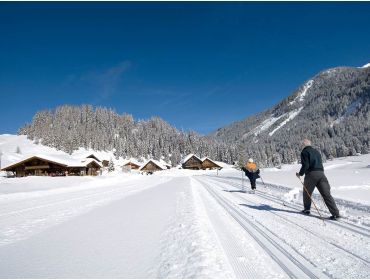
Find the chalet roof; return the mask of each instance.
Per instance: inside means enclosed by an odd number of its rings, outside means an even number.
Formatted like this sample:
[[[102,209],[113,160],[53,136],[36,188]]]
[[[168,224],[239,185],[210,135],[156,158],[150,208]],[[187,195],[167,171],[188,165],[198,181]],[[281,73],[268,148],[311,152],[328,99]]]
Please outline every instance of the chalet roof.
[[[88,154],[88,155],[84,157],[86,158],[93,158],[97,161],[99,162],[103,161],[99,159],[96,155],[92,154]]]
[[[168,163],[161,159],[159,162],[166,167],[167,167],[171,168],[172,166],[172,165]]]
[[[186,156],[181,162],[183,164],[187,162],[190,158],[194,156],[196,158],[200,160],[198,161],[202,161],[199,157],[194,154],[190,154]]]
[[[203,157],[201,160],[203,163],[205,160],[209,160],[210,161],[219,167],[221,167],[219,164],[207,157]]]
[[[166,166],[165,166],[161,163],[153,159],[151,159],[149,160],[141,166],[139,170],[142,170],[147,164],[151,162],[163,170],[167,169]]]
[[[134,159],[128,159],[130,160],[125,160],[123,161],[123,165],[126,165],[130,163],[134,164],[138,166],[140,166],[143,164]]]
[[[84,160],[80,163],[81,164],[75,167],[85,167],[89,165],[89,164],[93,162],[97,164],[98,166],[102,167],[102,164],[96,160],[92,158],[88,158]]]
[[[26,157],[25,157],[7,166],[2,168],[2,170],[5,170],[13,167],[28,161],[34,158],[40,159],[43,160],[59,165],[66,167],[85,167],[91,163],[91,162],[95,162],[97,164],[101,167],[101,164],[94,159],[90,158],[86,159],[82,161],[70,158],[65,157],[67,156],[61,155],[56,156],[44,155],[34,155]]]

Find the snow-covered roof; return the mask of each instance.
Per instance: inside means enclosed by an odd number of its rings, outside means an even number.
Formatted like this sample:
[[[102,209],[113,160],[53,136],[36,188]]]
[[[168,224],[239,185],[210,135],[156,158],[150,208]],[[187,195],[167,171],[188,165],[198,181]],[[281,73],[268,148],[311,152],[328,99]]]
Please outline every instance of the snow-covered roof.
[[[87,155],[83,157],[85,158],[89,158],[94,157],[92,158],[98,159],[96,160],[100,162],[103,161],[94,154],[88,153],[90,154],[85,154]]]
[[[215,164],[216,165],[220,166],[216,161],[212,160],[211,159],[207,157],[204,157],[200,160],[203,162],[206,160],[208,160]]]
[[[194,154],[190,154],[186,156],[181,162],[183,164],[187,162],[192,156],[193,158],[193,156],[201,161],[202,161],[199,157]]]
[[[65,155],[52,155],[54,156],[46,155],[32,155],[30,156],[24,157],[13,163],[9,165],[2,168],[2,169],[6,169],[13,166],[29,160],[33,158],[37,158],[41,159],[61,165],[65,166],[66,167],[85,167],[91,163],[91,162],[95,162],[97,164],[101,167],[101,164],[94,159],[90,158],[84,159],[83,161],[71,158]]]
[[[158,166],[159,167],[164,170],[168,168],[167,167],[158,161],[153,159],[151,159],[149,160],[142,165],[139,170],[142,170],[147,164],[151,162]]]
[[[132,159],[132,158],[128,160],[124,160],[122,165],[125,165],[130,163],[134,164],[138,166],[140,166],[143,164],[139,162],[135,159]]]
[[[102,167],[102,164],[94,159],[92,158],[88,158],[84,160],[83,160],[78,167],[81,166],[85,166],[85,167],[89,165],[90,163],[94,162],[101,167]]]
[[[161,159],[159,162],[163,165],[167,167],[170,167],[171,169],[172,165],[168,163]]]

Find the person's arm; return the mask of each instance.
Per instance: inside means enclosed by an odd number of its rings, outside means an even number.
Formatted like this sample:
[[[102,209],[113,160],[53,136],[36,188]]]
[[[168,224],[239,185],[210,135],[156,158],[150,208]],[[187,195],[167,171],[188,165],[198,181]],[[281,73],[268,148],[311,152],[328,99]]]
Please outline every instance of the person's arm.
[[[299,172],[299,176],[303,176],[308,169],[309,167],[309,158],[307,152],[303,151],[302,150],[301,157],[301,162],[302,166]]]

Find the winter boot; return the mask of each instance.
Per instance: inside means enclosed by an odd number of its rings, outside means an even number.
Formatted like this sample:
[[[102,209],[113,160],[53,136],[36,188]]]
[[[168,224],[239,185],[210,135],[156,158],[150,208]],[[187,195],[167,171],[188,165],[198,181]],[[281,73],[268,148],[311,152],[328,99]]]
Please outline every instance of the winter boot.
[[[301,213],[306,215],[310,215],[310,210],[307,210],[305,209],[301,211]]]
[[[341,218],[341,216],[339,215],[333,215],[328,218],[331,220],[337,220]]]

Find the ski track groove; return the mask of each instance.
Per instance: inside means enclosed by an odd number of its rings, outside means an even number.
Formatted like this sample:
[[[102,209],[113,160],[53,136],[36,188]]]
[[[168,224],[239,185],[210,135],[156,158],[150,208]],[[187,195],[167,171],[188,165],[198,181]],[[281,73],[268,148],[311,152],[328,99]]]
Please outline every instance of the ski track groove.
[[[259,278],[264,278],[248,263],[240,261],[240,257],[242,257],[247,253],[240,244],[239,240],[235,238],[230,238],[227,233],[224,229],[225,225],[223,221],[219,219],[218,215],[213,215],[209,211],[211,210],[207,207],[205,207],[212,225],[216,229],[217,227],[221,231],[215,230],[220,241],[224,251],[224,253],[227,257],[237,279],[238,278],[244,278],[248,279]],[[220,207],[220,206],[209,194],[207,190],[206,192],[201,194],[202,199],[203,203],[206,203],[206,200],[212,200],[216,205]],[[200,183],[199,181],[196,182]]]
[[[325,222],[327,222],[342,228],[344,228],[358,234],[360,234],[369,238],[370,238],[369,229],[347,221],[343,220],[345,218],[342,218],[340,222],[335,221],[325,220]],[[285,206],[298,211],[301,211],[302,207],[300,205],[288,202],[283,201],[281,198],[276,197],[271,194],[263,193],[257,191],[256,194],[269,200],[273,200],[279,204],[283,204]],[[218,177],[208,176],[210,178],[217,181],[222,181],[229,184],[234,187],[240,190],[242,189],[242,186],[238,183],[234,182],[231,184],[229,180],[222,178]],[[330,212],[325,211],[326,215]],[[313,217],[320,218],[315,216],[311,215]],[[262,186],[259,182],[258,185]],[[233,180],[237,180],[236,178]],[[323,211],[322,209],[319,210]]]
[[[197,178],[215,200],[238,222],[272,258],[284,271],[290,278],[322,278],[323,276],[328,277],[328,275],[322,273],[316,272],[320,275],[318,276],[310,269],[305,265],[303,264],[293,256],[284,248],[280,245],[270,236],[264,232],[238,209],[230,202],[226,199],[217,194],[213,191],[208,183],[201,180]],[[286,262],[293,264],[293,267],[287,267]],[[268,248],[272,245],[272,249]],[[260,234],[260,237],[256,236]],[[302,258],[306,261],[308,260]],[[283,258],[284,260],[280,259]]]
[[[284,216],[278,214],[271,211],[271,214],[273,214],[281,219],[302,229],[306,232],[326,243],[342,251],[348,255],[353,259],[354,258],[361,261],[362,262],[366,265],[370,265],[370,261],[365,259],[362,257],[354,253],[339,245],[335,244],[330,241],[329,241],[324,237],[320,236],[312,231],[294,221],[291,220]],[[256,206],[259,206],[254,201],[247,199],[240,194],[239,193],[235,195],[237,195],[239,199],[240,199],[246,202],[251,203]],[[256,195],[265,199],[271,202],[271,198],[263,195],[260,191],[256,191]],[[239,185],[235,186],[235,184],[231,184],[228,180],[227,182],[229,186],[235,187],[239,190]],[[219,178],[212,178],[215,182],[219,183],[224,180],[219,180]],[[255,221],[267,230],[270,230],[257,221]],[[369,235],[356,231],[356,233],[359,233],[366,236],[370,236]],[[277,202],[276,203],[276,198],[274,199],[275,203],[281,204],[281,201]],[[224,186],[219,185],[217,186],[224,189]],[[333,222],[334,225],[338,225],[338,222]],[[351,228],[343,227],[349,230],[353,230]],[[299,252],[298,252],[294,249],[296,252],[300,254]],[[295,207],[291,207],[289,208],[293,208]],[[284,240],[281,241],[285,242]]]
[[[352,202],[337,198],[336,200],[338,200],[341,206],[362,212],[362,213],[366,213],[370,212],[370,206],[365,205],[361,205],[361,207],[358,206],[359,203]],[[358,220],[357,219],[353,217],[356,220],[351,220],[350,217],[343,217],[349,219],[346,222],[343,218],[341,223],[345,223],[350,225],[354,227],[359,227],[364,230],[369,231],[370,229],[370,223],[366,222],[362,222],[360,227],[358,224]],[[265,188],[270,187],[272,191],[274,189],[281,192],[284,191],[289,191],[293,189],[291,188],[280,185],[269,183],[262,183],[257,181],[256,183],[261,186]],[[204,175],[211,178],[217,178],[230,181],[229,180],[240,182],[241,179],[237,177],[231,176],[224,176]],[[317,198],[321,198],[322,197],[318,194],[313,193],[313,197]],[[328,214],[329,214],[329,212],[323,209],[319,209]],[[349,202],[349,205],[345,204]]]

